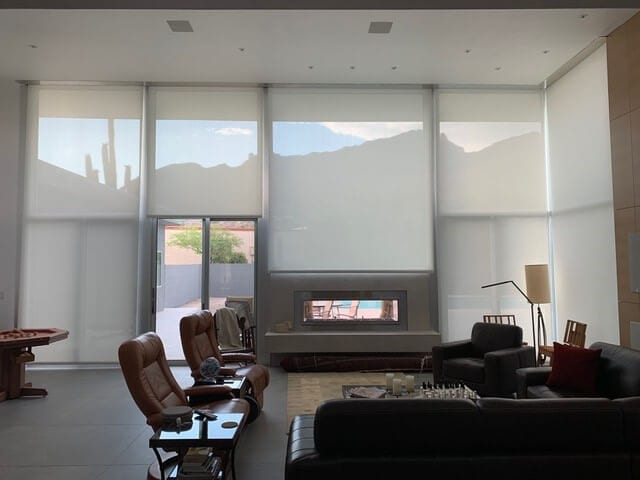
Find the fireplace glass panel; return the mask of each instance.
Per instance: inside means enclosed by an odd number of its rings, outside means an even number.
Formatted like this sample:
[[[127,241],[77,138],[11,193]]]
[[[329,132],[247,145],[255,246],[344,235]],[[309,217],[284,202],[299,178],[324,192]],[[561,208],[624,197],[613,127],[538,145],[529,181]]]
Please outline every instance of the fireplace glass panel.
[[[362,321],[373,322],[382,321],[386,323],[391,322],[398,322],[398,299],[381,299],[367,300],[345,299],[334,299],[332,300],[310,300],[304,301],[304,322],[332,321]]]

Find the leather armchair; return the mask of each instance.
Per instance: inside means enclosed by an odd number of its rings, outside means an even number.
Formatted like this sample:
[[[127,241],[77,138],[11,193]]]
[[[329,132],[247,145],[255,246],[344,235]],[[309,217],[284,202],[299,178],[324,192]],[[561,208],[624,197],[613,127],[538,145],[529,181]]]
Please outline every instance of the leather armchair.
[[[162,410],[167,407],[193,405],[209,409],[217,413],[241,413],[246,416],[250,413],[250,406],[245,400],[232,398],[231,389],[227,386],[211,386],[183,389],[179,386],[169,368],[161,339],[155,333],[149,332],[122,343],[118,350],[119,362],[128,388],[135,402],[155,432],[162,424]],[[158,480],[166,477],[187,451],[183,450],[174,455],[163,458],[158,456],[157,461],[150,465],[147,474],[147,480]],[[227,455],[223,453],[226,462]]]
[[[447,343],[433,347],[432,356],[434,379],[437,383],[463,383],[476,390],[481,396],[509,396],[517,390],[516,377],[516,369],[535,366],[535,353],[533,347],[522,345],[522,330],[519,326],[483,323],[476,323],[473,327],[470,340]]]
[[[265,366],[258,364],[251,364],[235,368],[225,366],[227,362],[236,362],[247,363],[255,360],[255,355],[248,353],[232,353],[222,354],[219,349],[215,329],[214,321],[212,313],[206,310],[202,310],[182,318],[180,322],[180,333],[183,351],[187,362],[191,370],[192,377],[197,380],[202,378],[200,371],[200,365],[205,358],[213,357],[217,358],[223,368],[220,374],[227,375],[236,375],[245,376],[249,386],[248,391],[242,393],[243,398],[247,399],[251,405],[251,412],[249,418],[249,422],[253,421],[260,413],[264,402],[264,391],[269,384],[270,376],[269,370]]]
[[[127,386],[135,402],[141,411],[147,417],[147,422],[155,431],[162,425],[162,410],[167,407],[174,406],[184,406],[190,403],[220,413],[238,413],[249,414],[249,406],[247,402],[241,399],[234,399],[228,386],[220,385],[204,386],[182,389],[178,384],[170,370],[161,340],[157,334],[149,332],[121,344],[118,351],[119,361]],[[206,403],[198,399],[207,399]],[[213,397],[217,400],[210,401]]]

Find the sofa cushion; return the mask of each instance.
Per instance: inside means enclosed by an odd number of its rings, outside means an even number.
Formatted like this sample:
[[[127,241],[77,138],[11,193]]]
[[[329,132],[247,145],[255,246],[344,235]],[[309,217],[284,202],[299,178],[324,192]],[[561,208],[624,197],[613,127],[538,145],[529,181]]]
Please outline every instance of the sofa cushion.
[[[640,450],[640,397],[627,397],[625,398],[616,399],[611,402],[613,403],[621,408],[624,416],[626,442],[632,452],[637,455]]]
[[[407,399],[348,399],[344,400],[329,400],[319,405],[316,411],[314,426],[315,445],[321,456],[335,458],[353,456],[368,457],[449,454],[461,454],[474,450],[481,432],[477,430],[478,411],[475,403],[470,400],[456,399],[431,399],[427,400]]]
[[[554,342],[554,353],[552,370],[546,383],[548,386],[570,390],[581,393],[592,394],[596,392],[596,383],[598,372],[601,349],[594,350],[566,345]]]
[[[479,451],[490,453],[547,453],[552,454],[597,452],[602,453],[624,450],[624,429],[622,409],[608,399],[597,398],[589,399],[582,398],[548,399],[523,399],[519,400],[490,398],[482,398],[477,401],[480,413],[480,429],[491,434],[483,436],[481,443],[477,447]]]
[[[544,384],[539,384],[537,385],[531,385],[527,387],[527,393],[526,398],[534,399],[539,398],[590,398],[588,397],[597,398],[603,397],[597,393],[590,394],[559,388],[551,388]]]
[[[589,348],[596,349],[602,349],[597,382],[597,389],[599,393],[610,398],[617,398],[635,396],[640,396],[640,351],[602,342],[596,342]]]
[[[459,379],[468,381],[479,384],[484,383],[484,372],[485,364],[484,359],[476,358],[456,358],[452,359],[444,360],[442,369],[443,371],[444,377],[451,379]]]

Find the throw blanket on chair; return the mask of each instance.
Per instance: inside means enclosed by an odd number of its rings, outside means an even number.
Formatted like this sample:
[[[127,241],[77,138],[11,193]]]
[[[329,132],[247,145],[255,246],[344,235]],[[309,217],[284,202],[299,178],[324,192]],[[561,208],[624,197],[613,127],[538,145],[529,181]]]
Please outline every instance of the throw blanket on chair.
[[[224,307],[226,308],[221,308],[216,311],[216,321],[218,340],[221,350],[242,348],[241,331],[238,322],[238,318],[236,313],[233,309]]]

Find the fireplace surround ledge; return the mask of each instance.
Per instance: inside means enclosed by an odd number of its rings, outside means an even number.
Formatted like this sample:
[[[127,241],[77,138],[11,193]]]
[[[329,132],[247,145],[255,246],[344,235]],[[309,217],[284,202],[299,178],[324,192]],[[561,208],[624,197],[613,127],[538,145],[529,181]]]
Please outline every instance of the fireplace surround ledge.
[[[386,332],[378,331],[355,332],[351,331],[311,331],[305,332],[293,331],[285,333],[269,332],[265,333],[265,341],[268,351],[272,353],[352,352],[430,352],[433,345],[441,344],[441,336],[439,332],[432,330],[413,330],[409,331]]]

